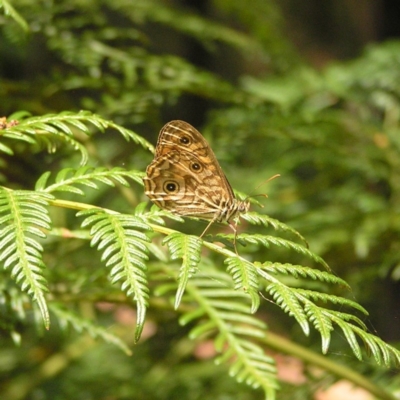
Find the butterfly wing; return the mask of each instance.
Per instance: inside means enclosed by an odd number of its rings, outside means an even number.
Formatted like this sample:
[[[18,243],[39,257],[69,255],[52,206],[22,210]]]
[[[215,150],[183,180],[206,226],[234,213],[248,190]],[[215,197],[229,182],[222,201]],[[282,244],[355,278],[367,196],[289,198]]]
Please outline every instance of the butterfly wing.
[[[224,191],[228,192],[231,199],[235,198],[233,191],[222,169],[219,164],[215,155],[208,143],[198,130],[188,123],[180,120],[175,120],[168,123],[161,129],[156,148],[155,158],[167,154],[172,150],[188,152],[196,156],[203,166],[212,172],[213,174],[221,177],[221,184]]]
[[[144,180],[145,186],[145,193],[153,202],[161,208],[166,209],[179,215],[197,217],[210,220],[214,219],[218,220],[221,212],[226,205],[230,203],[231,199],[227,193],[223,190],[224,185],[223,178],[219,174],[215,174],[213,170],[208,168],[193,154],[185,151],[171,150],[165,154],[155,159],[147,168],[147,176]]]
[[[247,211],[249,206],[248,202],[238,201],[235,197],[233,191],[212,150],[202,135],[191,125],[183,121],[176,120],[168,123],[161,129],[156,147],[155,158],[147,168],[144,180],[146,194],[155,204],[176,214],[186,216],[192,216],[219,222],[228,221],[237,214]]]

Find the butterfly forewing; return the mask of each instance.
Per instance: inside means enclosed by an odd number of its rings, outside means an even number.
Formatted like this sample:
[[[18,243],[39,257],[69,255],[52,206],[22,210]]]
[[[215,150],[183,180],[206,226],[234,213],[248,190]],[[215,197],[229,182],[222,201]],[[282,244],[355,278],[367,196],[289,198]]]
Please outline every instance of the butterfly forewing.
[[[237,200],[213,152],[204,138],[194,127],[183,121],[171,121],[162,128],[158,140],[154,160],[147,168],[144,180],[146,195],[159,207],[184,216],[192,216],[219,222],[228,221],[235,216],[248,210],[250,203]]]

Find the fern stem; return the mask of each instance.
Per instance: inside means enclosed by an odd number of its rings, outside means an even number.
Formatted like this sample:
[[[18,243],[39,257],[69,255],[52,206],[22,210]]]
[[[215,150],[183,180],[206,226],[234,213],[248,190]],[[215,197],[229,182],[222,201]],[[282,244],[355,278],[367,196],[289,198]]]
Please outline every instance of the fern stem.
[[[119,214],[119,213],[113,210],[107,209],[90,204],[73,201],[64,200],[60,199],[52,199],[54,200],[49,200],[49,204],[56,207],[66,208],[73,209],[81,211],[84,210],[97,209],[101,210],[110,214]]]
[[[374,384],[354,370],[336,362],[331,361],[326,357],[322,356],[292,342],[270,331],[266,331],[265,337],[258,339],[269,347],[298,358],[306,362],[322,368],[326,371],[330,372],[338,377],[345,379],[366,390],[378,398],[384,400],[397,400],[394,396],[382,388]]]

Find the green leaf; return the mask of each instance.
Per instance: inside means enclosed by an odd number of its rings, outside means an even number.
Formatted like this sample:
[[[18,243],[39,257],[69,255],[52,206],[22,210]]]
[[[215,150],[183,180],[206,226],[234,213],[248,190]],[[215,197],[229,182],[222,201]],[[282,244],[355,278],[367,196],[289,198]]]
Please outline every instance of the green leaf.
[[[144,261],[148,259],[148,252],[146,243],[149,242],[149,238],[141,230],[150,230],[147,224],[140,217],[121,214],[109,214],[100,210],[93,210],[81,211],[76,215],[86,217],[82,223],[83,228],[90,226],[90,233],[92,236],[91,245],[96,247],[103,252],[101,260],[106,261],[106,266],[111,267],[110,275],[113,283],[121,282],[121,287],[128,295],[133,297],[137,306],[137,326],[135,332],[135,340],[138,341],[141,335],[143,329],[148,301],[148,289],[146,273],[146,266]]]
[[[291,233],[301,240],[305,245],[308,249],[308,244],[305,238],[301,234],[291,227],[285,224],[280,221],[270,217],[266,215],[261,215],[257,213],[253,212],[248,212],[240,216],[245,220],[251,224],[255,225],[272,226],[274,229]]]
[[[278,281],[276,281],[268,284],[265,290],[270,294],[277,305],[284,311],[295,318],[304,332],[304,334],[308,336],[310,331],[308,322],[307,317],[299,300],[296,295],[294,290],[290,288]]]
[[[329,348],[331,335],[331,331],[334,329],[332,323],[331,319],[325,314],[325,310],[320,308],[310,301],[305,301],[304,310],[308,318],[321,335],[322,343],[321,345],[323,353],[326,354]]]
[[[140,184],[142,184],[143,173],[136,171],[127,171],[121,168],[116,167],[112,169],[109,169],[101,167],[96,168],[87,166],[84,166],[78,169],[68,168],[59,171],[55,179],[55,183],[47,186],[47,184],[50,173],[46,172],[40,177],[36,184],[35,189],[45,192],[50,193],[59,191],[70,192],[77,194],[84,195],[84,191],[74,186],[81,185],[94,189],[98,189],[96,181],[112,187],[114,187],[116,182],[124,186],[129,186],[127,178],[131,179]]]
[[[230,257],[225,259],[225,264],[228,264],[227,272],[230,273],[235,283],[235,290],[241,290],[245,292],[251,299],[251,311],[252,313],[256,312],[260,304],[259,287],[259,280],[257,272],[255,266],[251,263],[241,258],[237,257]]]
[[[267,235],[255,234],[238,234],[238,240],[242,240],[247,243],[260,244],[268,248],[271,245],[284,248],[293,250],[296,252],[306,256],[310,258],[324,266],[327,270],[331,270],[323,259],[303,246],[288,240],[272,236]]]
[[[195,236],[184,235],[179,233],[173,233],[164,239],[163,243],[168,245],[172,260],[182,259],[182,264],[180,268],[178,280],[179,283],[175,299],[175,309],[178,308],[185,290],[188,281],[197,271],[197,267],[200,261],[200,255],[202,244],[202,240]]]
[[[330,273],[325,271],[321,271],[316,269],[300,265],[295,265],[287,263],[283,264],[274,262],[266,262],[262,264],[257,264],[255,265],[264,271],[276,275],[278,274],[291,275],[296,278],[302,277],[303,278],[310,278],[314,280],[318,280],[324,282],[340,285],[347,289],[351,289],[348,283],[342,279]]]
[[[103,133],[108,128],[114,129],[121,133],[126,140],[131,140],[147,149],[153,150],[153,146],[138,135],[131,131],[88,111],[80,111],[79,113],[67,112],[62,112],[58,114],[49,114],[37,117],[33,117],[22,115],[18,125],[8,128],[4,136],[16,140],[22,140],[34,144],[39,144],[42,142],[46,144],[49,152],[51,153],[56,151],[60,143],[65,143],[71,146],[75,150],[81,152],[81,165],[85,165],[88,160],[88,153],[86,148],[74,137],[75,133],[74,131],[77,130],[91,137],[90,123]]]
[[[180,319],[180,323],[197,323],[192,329],[190,333],[191,338],[215,337],[214,343],[216,348],[222,354],[216,358],[216,363],[230,363],[230,375],[236,377],[237,381],[245,383],[253,387],[261,387],[268,396],[272,396],[277,387],[274,362],[256,342],[255,339],[265,337],[265,324],[258,319],[248,315],[249,310],[244,302],[248,301],[248,296],[242,292],[233,289],[231,279],[228,274],[204,267],[201,274],[199,273],[188,282],[186,296],[182,301],[187,301],[189,310]],[[192,303],[197,302],[197,306],[193,309]]]
[[[27,292],[38,305],[46,328],[49,329],[50,321],[45,295],[48,290],[43,271],[45,267],[42,257],[43,248],[37,239],[41,239],[46,237],[44,230],[51,230],[50,219],[48,213],[48,201],[53,198],[47,194],[42,194],[29,191],[12,191],[0,188],[0,259],[3,263],[5,269],[11,270],[11,276],[23,291]]]

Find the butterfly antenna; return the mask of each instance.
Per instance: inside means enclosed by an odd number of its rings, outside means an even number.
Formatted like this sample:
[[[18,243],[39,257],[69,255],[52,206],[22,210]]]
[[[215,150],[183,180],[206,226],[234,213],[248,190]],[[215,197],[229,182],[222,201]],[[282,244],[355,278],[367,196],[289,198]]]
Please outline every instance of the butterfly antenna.
[[[256,187],[255,189],[257,190],[260,187],[272,180],[278,177],[280,177],[280,174],[275,174],[275,175],[262,182],[257,186]]]
[[[270,181],[276,178],[280,177],[280,174],[275,174],[275,175],[262,182],[255,188],[256,190],[260,187],[264,185]],[[248,198],[245,199],[251,198],[263,196],[262,197],[268,198],[268,195],[266,194],[260,193],[262,194],[252,194],[246,197]],[[263,205],[260,206],[263,207]]]

